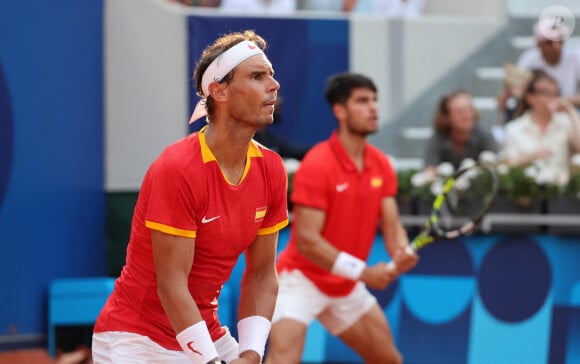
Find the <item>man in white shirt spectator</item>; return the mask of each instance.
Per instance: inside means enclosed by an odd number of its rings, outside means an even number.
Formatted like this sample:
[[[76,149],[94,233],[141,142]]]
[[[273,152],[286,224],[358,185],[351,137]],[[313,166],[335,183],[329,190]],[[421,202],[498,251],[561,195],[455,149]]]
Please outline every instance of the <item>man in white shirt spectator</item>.
[[[558,83],[561,95],[571,101],[577,108],[580,107],[580,50],[575,50],[564,47],[564,40],[572,33],[572,29],[564,22],[554,22],[553,19],[545,18],[534,24],[534,35],[536,42],[536,47],[527,50],[518,58],[517,67],[530,70],[542,70],[554,78]]]

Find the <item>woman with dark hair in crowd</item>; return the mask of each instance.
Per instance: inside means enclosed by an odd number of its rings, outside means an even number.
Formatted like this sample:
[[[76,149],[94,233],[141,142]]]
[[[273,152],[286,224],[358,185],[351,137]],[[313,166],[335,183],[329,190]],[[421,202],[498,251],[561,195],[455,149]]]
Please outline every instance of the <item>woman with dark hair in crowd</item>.
[[[424,164],[427,169],[436,167],[441,162],[451,162],[455,168],[459,167],[462,161],[467,158],[477,159],[482,151],[497,151],[496,143],[491,133],[478,127],[477,122],[480,115],[473,106],[471,94],[463,90],[458,90],[446,96],[442,97],[438,104],[433,121],[434,131],[425,151]]]

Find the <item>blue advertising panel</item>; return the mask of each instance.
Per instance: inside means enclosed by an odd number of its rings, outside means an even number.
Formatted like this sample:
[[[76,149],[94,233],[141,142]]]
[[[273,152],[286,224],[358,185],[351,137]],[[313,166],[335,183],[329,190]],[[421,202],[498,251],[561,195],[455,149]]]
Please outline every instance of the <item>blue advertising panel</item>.
[[[421,260],[415,269],[401,277],[384,291],[372,291],[385,311],[396,342],[406,362],[416,364],[480,364],[489,363],[564,364],[580,362],[580,351],[577,345],[580,339],[580,248],[578,237],[569,237],[546,235],[494,235],[473,236],[446,242],[438,242],[421,250]],[[362,363],[361,358],[338,339],[328,334],[316,321],[309,329],[302,359],[304,363]],[[224,322],[235,327],[235,322],[239,285],[244,263],[241,258],[228,285],[230,314],[226,316]],[[377,235],[368,264],[389,260],[382,239]],[[280,233],[279,249],[283,249],[288,241],[289,228]]]
[[[45,2],[2,1],[0,15],[0,224],[2,251],[0,259],[0,335],[36,334],[46,332],[46,305],[49,282],[56,277],[100,275],[105,273],[104,234],[103,128],[102,1],[57,0]]]

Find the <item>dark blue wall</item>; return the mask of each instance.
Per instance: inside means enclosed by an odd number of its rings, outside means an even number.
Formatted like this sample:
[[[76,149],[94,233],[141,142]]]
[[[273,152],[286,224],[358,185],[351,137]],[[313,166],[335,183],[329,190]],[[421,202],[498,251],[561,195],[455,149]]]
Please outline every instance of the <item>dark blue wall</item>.
[[[38,333],[45,332],[47,291],[49,282],[56,277],[103,275],[105,271],[104,235],[103,120],[103,53],[102,40],[103,0],[78,1],[73,0],[29,1],[5,0],[0,3],[0,241],[2,252],[0,258],[0,335]]]

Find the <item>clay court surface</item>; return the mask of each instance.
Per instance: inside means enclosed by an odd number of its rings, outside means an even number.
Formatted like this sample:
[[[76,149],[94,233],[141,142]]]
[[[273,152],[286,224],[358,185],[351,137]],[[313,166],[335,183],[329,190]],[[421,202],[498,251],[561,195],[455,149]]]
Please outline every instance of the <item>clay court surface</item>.
[[[20,350],[0,352],[0,364],[82,364],[88,364],[91,362],[82,359],[86,358],[87,352],[82,352],[68,353],[56,359],[51,358],[48,354],[47,350],[43,349],[30,349],[26,350]]]
[[[40,349],[33,349],[29,350],[20,350],[4,352],[0,352],[0,364],[52,364],[56,362],[50,358],[46,350]]]

